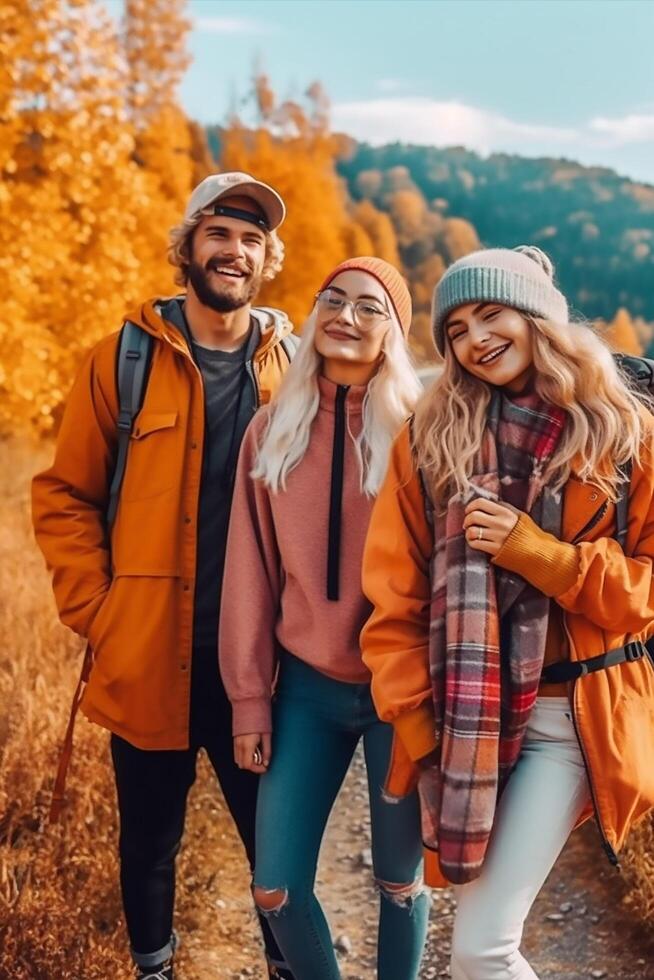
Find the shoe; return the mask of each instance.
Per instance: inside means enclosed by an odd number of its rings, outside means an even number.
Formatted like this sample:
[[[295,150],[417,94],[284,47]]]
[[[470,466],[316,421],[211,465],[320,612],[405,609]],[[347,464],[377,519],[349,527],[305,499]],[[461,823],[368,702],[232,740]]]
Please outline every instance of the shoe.
[[[159,965],[154,967],[137,968],[136,980],[174,980],[172,958]]]
[[[268,974],[269,980],[294,980],[293,975],[289,969],[279,967],[269,963],[268,966]]]
[[[179,944],[179,939],[174,929],[170,938],[170,945],[172,950],[172,954],[167,960],[156,966],[152,967],[141,967],[136,964],[136,980],[174,980],[173,967],[173,958],[176,950]]]

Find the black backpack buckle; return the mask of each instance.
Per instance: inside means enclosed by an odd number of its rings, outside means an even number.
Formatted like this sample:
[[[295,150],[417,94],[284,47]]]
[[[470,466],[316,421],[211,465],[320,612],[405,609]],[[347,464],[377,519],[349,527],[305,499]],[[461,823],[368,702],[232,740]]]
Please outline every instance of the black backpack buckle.
[[[117,428],[122,431],[131,432],[132,431],[133,419],[129,411],[120,411],[117,420]]]
[[[634,662],[642,659],[646,652],[645,646],[639,641],[631,641],[624,645],[625,656],[625,660],[629,662]]]

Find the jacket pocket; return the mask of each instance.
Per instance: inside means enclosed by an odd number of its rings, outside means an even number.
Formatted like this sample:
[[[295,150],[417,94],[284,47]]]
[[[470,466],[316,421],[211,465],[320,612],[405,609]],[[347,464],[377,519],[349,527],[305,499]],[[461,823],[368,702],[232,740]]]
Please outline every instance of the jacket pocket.
[[[120,497],[126,501],[135,501],[153,498],[170,489],[178,478],[178,462],[184,456],[183,448],[180,444],[180,430],[178,424],[178,411],[163,412],[143,411],[137,416],[131,436],[124,479]]]
[[[131,437],[134,440],[140,440],[157,431],[175,426],[178,416],[178,412],[162,412],[142,411],[137,417]]]
[[[94,654],[96,654],[110,618],[107,614],[110,612],[112,597],[115,593],[116,578],[114,577],[111,582],[109,589],[101,605],[92,621],[88,631],[88,640]]]

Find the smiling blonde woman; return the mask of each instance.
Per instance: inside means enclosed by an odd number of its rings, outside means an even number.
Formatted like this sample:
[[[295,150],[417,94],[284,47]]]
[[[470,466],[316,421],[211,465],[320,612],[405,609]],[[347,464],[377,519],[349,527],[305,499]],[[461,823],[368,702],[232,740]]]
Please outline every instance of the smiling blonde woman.
[[[397,740],[386,789],[399,795],[419,782],[424,840],[438,862],[440,879],[455,885],[457,904],[451,955],[452,980],[537,980],[519,949],[524,921],[572,828],[593,815],[608,857],[613,863],[633,821],[654,807],[654,671],[643,644],[654,626],[654,420],[625,381],[608,349],[588,325],[570,322],[566,300],[554,284],[552,262],[536,247],[475,252],[454,264],[439,283],[434,302],[434,336],[445,365],[441,376],[420,401],[413,426],[404,428],[393,448],[388,475],[375,503],[364,558],[364,591],[375,607],[362,635],[363,659],[373,673],[372,693],[381,718],[394,724]],[[623,490],[628,498],[628,529],[624,549],[614,536],[617,499]]]
[[[220,664],[234,713],[235,759],[240,766],[262,774],[257,809],[257,859],[253,894],[297,980],[336,980],[340,975],[327,923],[314,891],[317,860],[325,825],[359,741],[363,741],[370,796],[373,868],[380,895],[378,960],[380,980],[417,980],[426,930],[429,900],[423,890],[419,811],[416,793],[394,806],[381,795],[390,758],[392,727],[379,721],[370,696],[370,673],[360,658],[359,635],[370,609],[361,590],[361,561],[370,512],[385,473],[392,441],[413,407],[420,389],[405,343],[411,319],[411,301],[405,282],[395,268],[376,258],[362,257],[342,263],[323,281],[286,382],[271,406],[257,415],[246,434],[240,459],[230,528],[220,634]]]

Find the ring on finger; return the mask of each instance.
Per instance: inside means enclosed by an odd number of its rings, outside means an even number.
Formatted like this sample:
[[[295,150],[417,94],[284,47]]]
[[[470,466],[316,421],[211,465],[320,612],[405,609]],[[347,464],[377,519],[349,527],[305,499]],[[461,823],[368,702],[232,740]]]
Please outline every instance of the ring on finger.
[[[253,753],[253,761],[255,765],[262,765],[262,756],[259,747],[256,747]]]
[[[482,540],[483,538],[483,529],[482,527],[478,527],[478,534],[477,536],[478,540]]]

